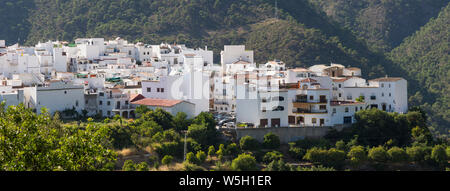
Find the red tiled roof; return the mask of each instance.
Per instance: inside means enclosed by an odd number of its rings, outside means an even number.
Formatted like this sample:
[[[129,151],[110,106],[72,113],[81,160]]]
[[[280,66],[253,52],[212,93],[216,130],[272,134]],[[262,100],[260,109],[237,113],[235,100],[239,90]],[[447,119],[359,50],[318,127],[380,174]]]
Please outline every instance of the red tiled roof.
[[[308,79],[301,80],[300,82],[307,83],[316,82],[318,81],[310,78],[306,78]]]
[[[398,78],[384,77],[386,78],[381,78],[370,80],[371,81],[375,81],[388,82],[392,82],[396,81],[403,80],[403,78]]]
[[[332,79],[333,82],[343,82],[347,80],[347,78],[343,78],[339,79]]]
[[[141,94],[131,94],[130,97],[129,101],[132,102],[138,101],[146,98]]]
[[[132,104],[139,105],[153,106],[160,107],[172,107],[184,101],[180,100],[170,100],[162,99],[144,98],[146,99],[137,100],[139,101],[132,102]]]

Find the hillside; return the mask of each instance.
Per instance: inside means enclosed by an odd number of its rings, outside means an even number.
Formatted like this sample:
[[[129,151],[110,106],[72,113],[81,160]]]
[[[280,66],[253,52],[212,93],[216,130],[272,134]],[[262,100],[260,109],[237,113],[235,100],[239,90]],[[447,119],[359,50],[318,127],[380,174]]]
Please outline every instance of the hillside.
[[[437,16],[442,8],[448,4],[449,0],[309,0],[318,10],[345,28],[349,29],[358,37],[365,40],[371,49],[382,51],[389,51],[402,43],[403,39],[412,34],[428,22],[430,18]]]
[[[449,57],[450,48],[449,44],[450,40],[450,3],[439,15],[436,19],[433,19],[412,36],[408,38],[398,47],[390,53],[391,58],[409,73],[412,78],[416,78],[418,83],[414,84],[410,84],[410,88],[413,92],[410,102],[412,105],[421,106],[430,114],[431,118],[432,126],[441,132],[448,134],[450,123],[450,55]],[[437,128],[439,127],[447,127],[445,128]]]
[[[40,41],[53,40],[71,41],[80,37],[96,37],[113,38],[119,36],[134,42],[139,41],[154,44],[162,42],[185,44],[192,47],[200,47],[207,46],[215,52],[215,61],[219,59],[219,53],[225,44],[244,44],[255,51],[256,62],[260,64],[273,59],[280,59],[292,67],[305,67],[316,64],[328,64],[332,62],[362,68],[364,77],[373,78],[384,76],[401,76],[408,80],[410,87],[409,95],[419,94],[411,99],[413,105],[423,105],[431,114],[431,123],[443,133],[447,133],[449,125],[448,106],[448,84],[442,85],[441,81],[448,82],[448,19],[445,13],[448,9],[443,10],[440,17],[427,24],[431,18],[437,17],[442,8],[449,4],[449,0],[278,0],[279,18],[275,18],[275,0],[138,0],[99,0],[95,1],[83,0],[2,0],[0,4],[0,39],[6,39],[8,44],[20,43],[32,45]],[[398,46],[389,57],[385,55]],[[412,35],[405,42],[401,44],[405,38]],[[413,34],[423,26],[420,32]]]

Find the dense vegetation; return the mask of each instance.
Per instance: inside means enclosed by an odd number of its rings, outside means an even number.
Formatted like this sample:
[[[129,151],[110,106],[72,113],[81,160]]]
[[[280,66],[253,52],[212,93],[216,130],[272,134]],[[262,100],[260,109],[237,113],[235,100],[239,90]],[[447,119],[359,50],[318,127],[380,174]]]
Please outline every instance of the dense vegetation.
[[[349,66],[362,67],[364,77],[401,76],[408,80],[411,106],[420,106],[430,114],[429,123],[432,127],[433,133],[447,136],[450,125],[448,89],[449,15],[449,0],[283,0],[278,2],[279,18],[275,19],[274,0],[192,0],[188,1],[172,0],[100,0],[96,1],[80,0],[5,0],[0,3],[0,39],[5,39],[11,44],[19,41],[29,45],[49,39],[71,41],[80,37],[100,37],[111,38],[120,36],[134,42],[157,43],[164,41],[170,43],[183,43],[195,47],[202,47],[206,45],[215,52],[215,59],[225,44],[245,44],[250,49],[255,50],[256,62],[262,63],[272,59],[281,59],[291,66],[309,66],[315,64],[327,64],[334,62]]]
[[[357,123],[341,132],[331,132],[324,139],[300,140],[287,145],[281,144],[280,139],[276,134],[270,133],[266,134],[261,142],[250,136],[242,137],[237,143],[222,139],[224,134],[218,133],[212,114],[202,113],[193,119],[187,119],[185,114],[181,113],[174,116],[161,109],[151,110],[139,108],[140,119],[127,120],[117,116],[111,119],[95,119],[89,118],[84,121],[61,122],[57,114],[50,116],[43,108],[43,114],[38,115],[20,105],[6,108],[2,106],[0,112],[0,170],[13,171],[44,171],[63,170],[78,171],[101,170],[145,171],[154,170],[170,170],[201,171],[208,170],[223,171],[227,170],[246,171],[264,170],[269,171],[368,170],[444,170],[449,166],[448,159],[450,148],[446,140],[434,140],[426,125],[426,119],[422,113],[413,111],[407,114],[392,114],[375,109],[357,112]]]

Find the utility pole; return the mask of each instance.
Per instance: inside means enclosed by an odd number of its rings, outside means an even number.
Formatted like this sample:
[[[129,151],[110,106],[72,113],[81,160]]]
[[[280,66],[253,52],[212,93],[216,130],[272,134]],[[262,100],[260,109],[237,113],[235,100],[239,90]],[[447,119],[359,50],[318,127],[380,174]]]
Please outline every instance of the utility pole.
[[[279,1],[275,0],[275,19],[278,20],[278,2]]]
[[[183,161],[186,161],[186,157],[187,147],[187,130],[185,130],[184,133],[185,133],[184,144],[184,152],[183,157],[184,157]]]

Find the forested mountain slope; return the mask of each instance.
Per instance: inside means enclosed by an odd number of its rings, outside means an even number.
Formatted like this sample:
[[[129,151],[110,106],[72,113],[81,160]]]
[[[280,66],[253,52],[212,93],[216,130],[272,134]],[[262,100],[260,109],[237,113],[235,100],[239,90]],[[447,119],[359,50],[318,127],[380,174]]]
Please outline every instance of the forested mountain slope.
[[[433,19],[412,36],[406,39],[400,46],[393,50],[390,54],[392,60],[400,65],[411,77],[416,79],[418,83],[414,84],[409,83],[410,90],[415,91],[410,99],[410,105],[422,106],[430,114],[433,127],[446,127],[437,129],[444,133],[449,133],[450,119],[450,46],[450,3],[439,15],[436,19]]]
[[[352,31],[356,36],[365,40],[372,49],[382,51],[389,51],[399,45],[404,39],[412,34],[422,26],[428,23],[429,19],[438,15],[442,8],[448,4],[450,0],[308,0],[321,12],[325,14],[334,21],[338,23],[342,26]]]

